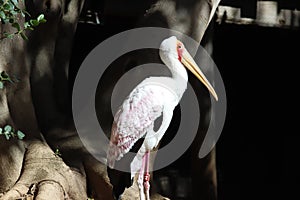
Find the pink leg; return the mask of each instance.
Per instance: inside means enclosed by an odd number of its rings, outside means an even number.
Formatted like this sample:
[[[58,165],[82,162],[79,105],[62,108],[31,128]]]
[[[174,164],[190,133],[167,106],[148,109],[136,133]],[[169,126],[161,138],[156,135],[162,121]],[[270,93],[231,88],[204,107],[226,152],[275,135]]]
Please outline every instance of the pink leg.
[[[138,183],[140,198],[140,200],[145,200],[144,187],[143,182],[144,184],[144,177],[145,169],[146,161],[145,154],[142,159],[142,164],[139,174],[137,182]]]
[[[149,156],[150,152],[148,151],[147,151],[144,157],[145,157],[145,166],[146,170],[144,176],[144,187],[146,191],[146,199],[149,200],[150,200],[150,192],[149,194],[150,188],[150,182],[149,184],[150,179],[149,166],[150,158],[150,154]]]

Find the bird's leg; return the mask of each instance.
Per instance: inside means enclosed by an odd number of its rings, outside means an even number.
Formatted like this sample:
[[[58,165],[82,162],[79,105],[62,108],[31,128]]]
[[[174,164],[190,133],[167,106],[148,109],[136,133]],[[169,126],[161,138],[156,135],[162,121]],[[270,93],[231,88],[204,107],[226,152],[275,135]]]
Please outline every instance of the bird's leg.
[[[143,182],[144,184],[144,180],[145,164],[145,156],[143,156],[142,161],[142,166],[140,170],[137,182],[138,184],[139,192],[140,196],[140,200],[145,200],[144,187]]]
[[[144,176],[144,186],[146,194],[146,200],[150,200],[150,193],[149,195],[150,188],[150,184],[149,182],[150,180],[149,165],[150,160],[148,159],[150,158],[149,151],[147,151],[145,155],[145,168],[146,170]]]

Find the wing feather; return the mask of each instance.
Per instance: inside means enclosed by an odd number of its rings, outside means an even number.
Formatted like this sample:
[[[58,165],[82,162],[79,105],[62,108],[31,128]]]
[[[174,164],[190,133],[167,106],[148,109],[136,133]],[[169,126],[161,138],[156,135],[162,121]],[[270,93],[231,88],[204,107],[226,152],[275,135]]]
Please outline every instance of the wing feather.
[[[163,108],[162,97],[151,87],[144,86],[142,87],[137,87],[128,97],[123,103],[115,115],[111,133],[109,149],[108,150],[108,165],[113,168],[115,161],[120,159],[131,149],[135,142],[141,138],[146,134],[149,129],[153,129],[154,122],[162,113]]]

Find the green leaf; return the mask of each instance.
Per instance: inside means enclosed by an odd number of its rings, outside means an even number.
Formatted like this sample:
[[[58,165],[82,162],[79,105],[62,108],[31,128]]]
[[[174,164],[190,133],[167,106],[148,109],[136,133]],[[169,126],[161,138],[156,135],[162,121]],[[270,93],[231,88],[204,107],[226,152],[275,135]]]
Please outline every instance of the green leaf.
[[[1,10],[0,11],[0,18],[2,18],[4,20],[6,17],[5,13]]]
[[[29,21],[32,26],[34,26],[34,27],[39,25],[39,22],[36,20],[31,20]]]
[[[20,11],[22,12],[20,12],[23,18],[24,17],[26,16],[24,12]]]
[[[21,10],[22,15],[29,15],[27,16],[31,17],[30,13],[29,13],[25,10]]]
[[[54,154],[57,156],[61,157],[62,155],[60,152],[58,148],[57,147]]]
[[[25,32],[21,32],[20,34],[21,36],[24,40],[28,40],[28,37],[23,33]]]
[[[4,84],[1,80],[0,82],[0,89],[3,89],[4,88]],[[1,130],[2,132],[2,129]]]
[[[38,20],[39,22],[44,19],[44,14],[40,14],[37,18],[37,22]]]
[[[11,137],[16,137],[16,134],[12,131],[10,134]]]
[[[15,23],[15,19],[14,18],[10,18],[9,21],[9,23],[12,23],[10,24]]]
[[[13,15],[17,15],[19,13],[17,11],[13,10],[12,10],[9,12]]]
[[[25,22],[24,24],[24,28],[27,29],[29,26],[30,28],[30,26],[29,22]]]
[[[0,128],[0,135],[3,134],[3,130],[4,129]]]
[[[13,5],[16,5],[17,7],[18,3],[18,0],[9,0],[15,4]]]
[[[11,136],[9,135],[11,134],[5,134],[6,139],[9,140]]]
[[[8,34],[6,37],[10,39],[12,39],[14,35],[15,34]]]
[[[26,135],[22,132],[18,130],[17,133],[18,140],[19,138],[20,140],[24,138],[25,136]]]
[[[19,31],[21,30],[21,28],[19,24],[18,23],[14,23],[11,25]]]
[[[6,36],[10,34],[4,31],[3,35],[5,36],[3,37],[8,37]]]
[[[14,10],[14,6],[15,7],[11,2],[7,2],[7,3],[3,5],[3,8],[6,10]]]
[[[4,71],[2,71],[0,75],[1,78],[5,79],[9,78],[9,75]]]
[[[6,132],[10,132],[9,133],[12,131],[12,127],[10,125],[6,125],[4,128],[5,133]]]
[[[48,21],[45,19],[43,19],[38,22],[40,23],[46,23]]]
[[[9,21],[9,19],[8,18],[4,18],[3,20],[4,24],[8,23]]]

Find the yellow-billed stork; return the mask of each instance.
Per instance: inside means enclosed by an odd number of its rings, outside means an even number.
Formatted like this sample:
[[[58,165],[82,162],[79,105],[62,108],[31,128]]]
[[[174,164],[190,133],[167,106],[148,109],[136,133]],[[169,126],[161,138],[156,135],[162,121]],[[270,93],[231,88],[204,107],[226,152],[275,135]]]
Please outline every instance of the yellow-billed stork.
[[[187,87],[188,75],[184,66],[190,70],[207,88],[214,98],[218,101],[218,97],[214,89],[188,52],[185,48],[182,42],[178,40],[174,35],[162,41],[159,50],[161,59],[171,72],[172,77],[150,77],[138,84],[125,100],[115,115],[110,138],[110,144],[107,153],[108,167],[114,168],[115,161],[120,160],[125,154],[129,152],[132,147],[140,138],[145,137],[144,141],[138,152],[131,163],[132,178],[134,173],[139,171],[138,181],[138,185],[140,193],[140,199],[150,199],[149,194],[149,190],[150,186],[149,181],[150,176],[149,171],[149,152],[157,146],[167,129],[171,121],[174,108],[179,102],[183,94]],[[156,131],[153,130],[155,120],[162,115],[162,122],[160,128]]]

